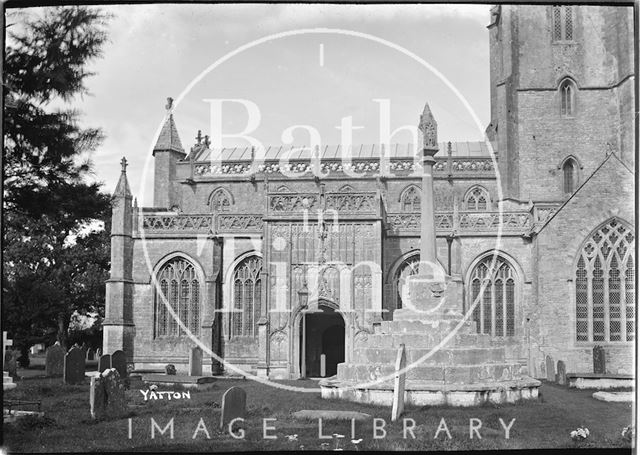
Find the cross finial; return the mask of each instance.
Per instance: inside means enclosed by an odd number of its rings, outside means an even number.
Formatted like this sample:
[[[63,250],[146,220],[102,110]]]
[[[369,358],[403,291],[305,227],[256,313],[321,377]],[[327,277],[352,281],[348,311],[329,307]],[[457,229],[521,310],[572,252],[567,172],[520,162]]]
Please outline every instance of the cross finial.
[[[211,142],[208,135],[205,135],[204,138],[204,145],[208,148],[211,144]]]
[[[196,138],[196,144],[199,145],[201,144],[202,140],[203,139],[201,130],[198,130],[198,132]]]
[[[126,173],[126,168],[128,164],[127,163],[126,157],[123,157],[121,160],[121,161],[122,173]]]
[[[173,101],[174,101],[172,97],[168,97],[167,100],[167,104],[165,107],[168,113],[172,113],[171,112],[173,108]]]

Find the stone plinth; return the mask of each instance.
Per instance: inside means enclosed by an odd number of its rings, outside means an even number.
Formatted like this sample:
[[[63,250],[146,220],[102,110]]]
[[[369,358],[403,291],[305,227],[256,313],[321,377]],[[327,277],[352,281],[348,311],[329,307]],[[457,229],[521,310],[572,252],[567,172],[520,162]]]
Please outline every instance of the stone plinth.
[[[351,401],[391,406],[393,400],[394,364],[398,348],[401,344],[405,344],[407,365],[404,404],[421,405],[477,406],[486,403],[510,403],[525,399],[537,399],[540,382],[523,374],[521,364],[506,360],[504,343],[485,334],[477,334],[474,322],[465,320],[461,312],[461,283],[448,277],[439,282],[429,277],[417,275],[408,281],[406,294],[412,299],[408,307],[394,312],[393,321],[383,321],[376,333],[369,335],[354,348],[353,362],[339,364],[336,376],[320,382],[323,398],[337,398]]]

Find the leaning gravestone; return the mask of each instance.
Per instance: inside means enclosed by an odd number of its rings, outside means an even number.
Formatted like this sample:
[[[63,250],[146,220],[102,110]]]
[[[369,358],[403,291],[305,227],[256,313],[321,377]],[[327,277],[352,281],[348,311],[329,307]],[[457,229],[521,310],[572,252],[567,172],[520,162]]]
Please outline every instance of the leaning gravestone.
[[[555,369],[554,365],[553,360],[550,356],[546,355],[546,368],[547,380],[551,382],[555,382]]]
[[[118,418],[124,416],[127,412],[127,408],[124,384],[115,368],[111,368],[106,370],[98,376],[91,378],[90,391],[90,410],[92,419],[111,418]]]
[[[126,357],[125,353],[121,350],[116,350],[111,356],[111,367],[117,370],[121,378],[127,378],[127,372]]]
[[[246,391],[239,387],[232,387],[224,393],[222,398],[221,413],[220,428],[222,429],[231,421],[236,418],[240,417],[244,418],[246,414]]]
[[[557,368],[556,381],[559,385],[565,385],[566,383],[566,368],[565,363],[561,360],[559,360],[557,364]]]
[[[190,350],[189,363],[189,376],[202,376],[202,367],[203,353],[200,347],[196,346]]]
[[[73,347],[69,351],[64,357],[63,380],[65,384],[79,384],[84,381],[85,373],[85,356],[83,351],[81,348]]]
[[[45,371],[46,376],[62,376],[64,368],[64,360],[65,352],[59,342],[57,342],[46,350]]]
[[[111,355],[107,354],[106,354],[99,357],[98,367],[98,371],[101,373],[107,369],[111,369],[112,365]]]
[[[593,363],[594,373],[599,374],[606,374],[606,358],[604,348],[598,345],[593,347]]]
[[[392,421],[396,421],[403,414],[404,408],[405,383],[406,377],[406,373],[404,370],[406,366],[406,359],[405,346],[404,344],[400,344],[397,354],[395,368],[396,372],[395,373],[393,397],[392,410]]]

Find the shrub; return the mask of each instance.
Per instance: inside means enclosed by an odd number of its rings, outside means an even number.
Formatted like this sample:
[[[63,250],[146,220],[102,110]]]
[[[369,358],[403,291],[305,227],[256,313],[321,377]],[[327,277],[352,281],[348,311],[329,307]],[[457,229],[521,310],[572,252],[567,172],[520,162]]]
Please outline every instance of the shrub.
[[[167,375],[176,375],[176,369],[174,365],[172,364],[168,364],[167,366],[166,364],[165,370]]]

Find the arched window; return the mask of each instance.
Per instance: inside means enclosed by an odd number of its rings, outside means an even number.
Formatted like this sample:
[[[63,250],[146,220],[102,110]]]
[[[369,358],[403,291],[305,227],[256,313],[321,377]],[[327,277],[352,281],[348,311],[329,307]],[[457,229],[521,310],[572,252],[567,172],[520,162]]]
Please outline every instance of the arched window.
[[[578,167],[576,162],[573,158],[569,158],[562,164],[563,178],[563,190],[565,194],[572,194],[575,190],[578,184],[577,171]]]
[[[612,219],[595,231],[585,243],[580,252],[575,274],[576,310],[576,340],[586,342],[634,341],[635,297],[634,236],[632,231],[616,219]]]
[[[211,195],[209,203],[212,211],[219,213],[220,212],[228,212],[233,202],[231,195],[229,192],[222,188],[218,188]]]
[[[394,279],[394,284],[396,304],[396,309],[400,309],[403,308],[402,299],[402,294],[407,278],[411,275],[418,274],[419,268],[419,253],[406,259],[397,269]]]
[[[553,41],[569,41],[573,40],[573,10],[571,5],[554,5],[552,11],[552,25]]]
[[[494,256],[490,254],[475,266],[470,276],[470,297],[469,304],[473,305],[479,296],[480,300],[473,312],[473,319],[476,323],[476,329],[478,333],[488,334],[495,337],[515,336],[516,275],[514,269],[508,261],[500,256],[495,257],[495,263],[493,262]]]
[[[184,337],[188,335],[178,322],[178,318],[187,329],[194,335],[200,335],[200,281],[192,263],[181,257],[176,257],[165,263],[156,275],[157,285],[155,295],[155,337]],[[171,314],[169,307],[173,310],[175,317]]]
[[[561,115],[564,116],[570,117],[575,115],[576,103],[576,98],[577,88],[574,82],[570,79],[566,77],[561,83],[559,87],[560,95],[560,107]]]
[[[474,186],[468,190],[466,194],[464,199],[465,209],[469,211],[487,211],[490,206],[490,200],[488,192],[486,189],[480,186]]]
[[[231,338],[240,337],[255,337],[258,333],[258,328],[257,323],[260,317],[262,288],[261,278],[262,264],[262,259],[257,256],[251,256],[246,258],[235,267],[233,278],[233,310],[230,320],[230,334]]]
[[[404,212],[420,212],[420,190],[415,185],[411,185],[402,192],[400,197],[401,209]]]

